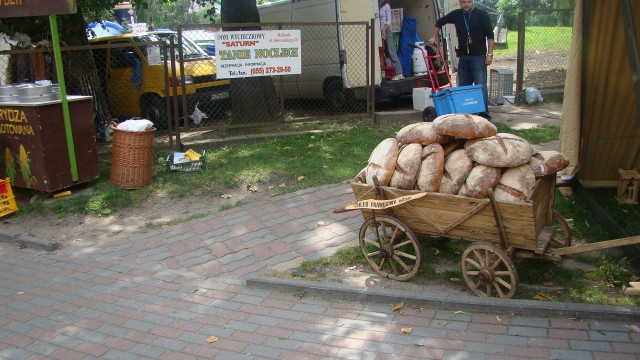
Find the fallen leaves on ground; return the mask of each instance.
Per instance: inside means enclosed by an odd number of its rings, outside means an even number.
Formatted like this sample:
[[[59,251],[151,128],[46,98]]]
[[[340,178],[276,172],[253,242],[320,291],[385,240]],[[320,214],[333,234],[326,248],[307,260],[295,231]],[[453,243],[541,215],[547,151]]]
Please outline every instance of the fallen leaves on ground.
[[[207,343],[214,343],[218,341],[219,339],[219,338],[215,336],[210,336],[212,337],[207,338]]]
[[[392,304],[390,308],[393,311],[397,311],[403,308],[404,302],[402,302],[400,303]]]
[[[412,328],[408,328],[409,327],[405,328],[401,328],[401,332],[404,334],[411,334],[412,332]]]
[[[549,301],[553,300],[553,296],[552,298],[550,295],[543,292],[540,292],[533,296],[533,298],[534,300]]]

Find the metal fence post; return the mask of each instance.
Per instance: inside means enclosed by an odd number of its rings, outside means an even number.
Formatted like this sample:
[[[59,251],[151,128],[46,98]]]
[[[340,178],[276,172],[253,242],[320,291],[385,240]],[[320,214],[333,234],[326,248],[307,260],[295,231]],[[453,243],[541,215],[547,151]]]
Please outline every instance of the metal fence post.
[[[525,43],[525,13],[521,10],[518,14],[518,37],[517,54],[516,77],[516,92],[515,96],[516,104],[520,104],[522,99],[523,81],[524,65]]]

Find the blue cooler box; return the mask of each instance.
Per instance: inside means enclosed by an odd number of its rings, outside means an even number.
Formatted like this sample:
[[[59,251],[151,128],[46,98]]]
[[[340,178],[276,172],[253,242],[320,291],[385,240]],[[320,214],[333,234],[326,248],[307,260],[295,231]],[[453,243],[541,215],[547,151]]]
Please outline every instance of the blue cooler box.
[[[486,111],[482,85],[471,85],[467,86],[462,86],[445,89],[430,95],[433,100],[437,115],[452,114],[458,113],[463,114],[480,113]]]

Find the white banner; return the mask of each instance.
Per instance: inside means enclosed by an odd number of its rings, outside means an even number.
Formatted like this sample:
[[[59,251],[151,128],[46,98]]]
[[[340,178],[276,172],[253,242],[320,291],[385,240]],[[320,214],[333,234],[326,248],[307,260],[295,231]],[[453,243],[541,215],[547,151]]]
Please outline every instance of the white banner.
[[[420,198],[428,194],[426,192],[418,193],[397,198],[388,200],[378,200],[372,199],[357,201],[344,207],[345,210],[364,209],[384,209],[397,206],[415,199]]]
[[[219,79],[261,76],[301,74],[301,39],[300,30],[276,30],[268,31],[222,31],[215,34],[217,77]]]

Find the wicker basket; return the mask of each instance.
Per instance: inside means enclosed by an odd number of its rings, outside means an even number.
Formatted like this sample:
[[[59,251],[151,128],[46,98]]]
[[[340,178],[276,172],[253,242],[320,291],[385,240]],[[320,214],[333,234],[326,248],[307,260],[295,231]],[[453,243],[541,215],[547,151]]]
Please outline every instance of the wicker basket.
[[[110,180],[113,185],[126,189],[138,189],[151,184],[152,176],[153,148],[155,128],[144,131],[129,131],[118,129],[115,124],[111,124],[111,129],[113,130],[111,176]]]

